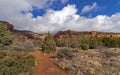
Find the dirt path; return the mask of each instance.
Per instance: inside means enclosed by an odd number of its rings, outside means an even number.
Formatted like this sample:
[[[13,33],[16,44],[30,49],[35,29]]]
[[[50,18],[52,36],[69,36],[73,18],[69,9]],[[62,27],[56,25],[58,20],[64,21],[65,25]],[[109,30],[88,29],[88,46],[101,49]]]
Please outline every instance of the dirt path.
[[[43,54],[39,51],[34,52],[32,53],[36,58],[38,62],[38,65],[36,66],[34,72],[35,70],[34,75],[69,75],[59,67],[56,65],[51,61],[49,56],[41,55]]]

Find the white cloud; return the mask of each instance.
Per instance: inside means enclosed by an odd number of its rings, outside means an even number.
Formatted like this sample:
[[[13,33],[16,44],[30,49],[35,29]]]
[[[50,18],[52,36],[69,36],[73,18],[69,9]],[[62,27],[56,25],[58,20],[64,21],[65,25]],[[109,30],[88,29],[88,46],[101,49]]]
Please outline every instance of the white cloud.
[[[34,6],[40,8],[44,6],[48,0],[25,0],[32,6]]]
[[[37,32],[43,32],[45,33],[49,31],[53,33],[56,33],[58,31],[72,29],[70,30],[85,31],[105,31],[120,32],[120,13],[115,14],[110,17],[105,15],[99,15],[93,18],[88,18],[75,14],[77,13],[77,9],[76,9],[75,5],[69,5],[65,7],[61,10],[57,11],[52,10],[48,10],[46,14],[43,16],[39,16],[35,18],[33,18],[33,14],[27,11],[32,10],[32,8],[33,4],[37,6],[36,7],[42,8],[45,3],[44,1],[42,5],[35,4],[36,2],[32,4],[30,3],[26,0],[0,0],[0,11],[1,9],[0,16],[0,20],[5,20],[11,23],[15,26],[16,29],[20,29],[23,30],[25,29]],[[22,14],[21,11],[26,11],[26,14]],[[10,2],[12,1],[13,1],[11,5]]]
[[[97,3],[95,1],[92,6],[88,5],[87,5],[84,7],[83,8],[81,11],[82,14],[89,12],[93,10],[97,7]]]

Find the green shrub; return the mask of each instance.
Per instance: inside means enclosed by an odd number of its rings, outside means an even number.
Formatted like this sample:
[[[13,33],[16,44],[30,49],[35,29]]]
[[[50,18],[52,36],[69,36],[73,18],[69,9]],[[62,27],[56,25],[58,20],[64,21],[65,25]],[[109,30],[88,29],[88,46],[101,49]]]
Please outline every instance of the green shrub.
[[[65,40],[60,40],[62,41],[56,41],[57,48],[58,47],[70,47],[70,42]]]
[[[62,41],[56,41],[57,48],[58,47],[63,47],[64,42]]]
[[[24,40],[17,39],[15,40],[14,40],[13,44],[10,45],[8,50],[23,51],[27,51],[27,52],[35,50],[35,47],[32,41],[33,40],[22,41]]]
[[[113,47],[120,47],[120,38],[103,38],[102,40],[104,44],[104,46]]]
[[[45,39],[43,46],[42,45],[43,52],[49,54],[50,53],[54,53],[56,50],[56,44],[52,37],[50,33],[48,33]]]
[[[89,47],[90,49],[94,49],[101,45],[101,41],[98,41],[100,40],[96,38],[93,38],[89,39]]]
[[[43,44],[43,41],[41,40],[33,40],[33,44],[36,46],[34,47],[41,48]]]
[[[120,48],[120,38],[99,38],[93,37],[95,38],[90,38],[84,39],[84,38],[79,41],[70,41],[72,42],[63,40],[59,41],[56,41],[57,46],[60,47],[67,47],[76,48],[87,49],[95,49],[101,47],[102,46],[113,47],[117,48],[115,47]],[[85,48],[83,47],[85,46],[87,47]],[[87,44],[88,45],[86,45],[86,44]]]
[[[60,58],[67,57],[71,57],[72,55],[72,51],[68,48],[64,48],[66,49],[59,50],[57,54],[59,58],[60,56]]]
[[[71,48],[79,48],[79,43],[77,42],[71,42],[70,45]]]
[[[0,49],[0,58],[2,58],[6,56],[6,52],[5,51],[1,51]]]
[[[24,74],[29,73],[29,75],[32,74],[33,68],[35,64],[35,58],[31,55],[26,53],[22,53],[18,52],[20,53],[5,51],[0,51],[0,54],[2,54],[2,59],[0,56],[0,75],[21,75],[19,74],[26,75]]]
[[[80,45],[82,46],[80,46],[82,50],[88,50],[89,48],[88,44],[84,43],[82,44]]]
[[[2,48],[11,44],[12,44],[14,37],[11,33],[7,28],[4,23],[0,23],[0,46],[1,50]]]

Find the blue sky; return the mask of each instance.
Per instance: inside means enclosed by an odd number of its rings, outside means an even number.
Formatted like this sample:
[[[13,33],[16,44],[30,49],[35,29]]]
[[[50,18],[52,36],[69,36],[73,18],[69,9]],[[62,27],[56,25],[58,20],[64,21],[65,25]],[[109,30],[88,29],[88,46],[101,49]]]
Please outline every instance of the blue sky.
[[[14,25],[15,29],[24,30],[28,30],[40,33],[44,33],[48,32],[55,33],[59,31],[69,30],[82,31],[90,31],[115,32],[119,32],[120,34],[120,0],[0,0],[0,20],[6,21]]]
[[[110,1],[106,0],[68,0],[67,2],[63,3],[61,3],[61,0],[55,0],[53,3],[53,4],[46,8],[39,9],[35,9],[31,11],[33,13],[34,17],[41,16],[45,14],[46,13],[46,9],[52,9],[56,11],[63,9],[63,8],[69,4],[71,5],[75,5],[78,10],[77,14],[82,16],[89,17],[89,16],[94,17],[98,15],[105,15],[110,16],[116,13],[120,12],[120,0],[108,0]],[[81,15],[81,10],[87,5],[88,5],[92,6],[96,1],[97,7],[96,9],[86,13],[82,14]]]

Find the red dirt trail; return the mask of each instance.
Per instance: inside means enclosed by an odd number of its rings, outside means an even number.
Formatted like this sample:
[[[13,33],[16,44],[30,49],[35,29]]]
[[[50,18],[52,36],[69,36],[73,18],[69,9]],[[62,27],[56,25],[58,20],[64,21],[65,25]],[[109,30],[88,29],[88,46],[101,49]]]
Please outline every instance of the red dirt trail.
[[[44,55],[39,51],[35,51],[37,52],[33,52],[32,55],[35,56],[36,60],[37,58],[38,64],[38,66],[37,64],[34,71],[34,75],[68,75],[68,73],[64,71],[58,66],[51,61],[50,58],[51,60],[50,56]]]

